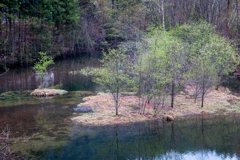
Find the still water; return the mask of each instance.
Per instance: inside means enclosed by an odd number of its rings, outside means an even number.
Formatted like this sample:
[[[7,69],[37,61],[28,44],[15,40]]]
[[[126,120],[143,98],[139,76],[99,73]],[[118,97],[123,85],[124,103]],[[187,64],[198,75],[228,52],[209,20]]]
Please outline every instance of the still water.
[[[164,121],[148,122],[122,125],[112,126],[100,126],[96,127],[79,125],[72,122],[70,118],[75,116],[74,109],[78,103],[81,103],[83,97],[96,94],[100,87],[92,82],[90,77],[85,77],[78,74],[69,74],[70,71],[75,71],[87,66],[94,67],[99,66],[98,60],[94,59],[75,58],[57,62],[55,66],[47,73],[45,78],[46,86],[51,87],[68,90],[69,94],[46,99],[40,99],[29,96],[30,92],[39,86],[40,80],[31,68],[18,69],[10,71],[0,79],[0,132],[7,126],[10,128],[11,133],[10,138],[14,139],[19,138],[19,142],[10,146],[11,150],[15,152],[19,155],[25,155],[30,159],[45,159],[76,160],[80,159],[84,160],[101,159],[154,159],[165,160],[170,159],[195,160],[205,160],[240,159],[240,115],[222,116],[212,116],[208,115],[202,116],[191,116],[177,119],[172,123],[167,123]]]

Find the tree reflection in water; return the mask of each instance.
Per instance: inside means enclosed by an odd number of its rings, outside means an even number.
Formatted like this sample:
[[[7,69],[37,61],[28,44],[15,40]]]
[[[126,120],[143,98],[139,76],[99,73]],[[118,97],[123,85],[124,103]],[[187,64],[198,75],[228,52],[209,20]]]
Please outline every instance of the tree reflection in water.
[[[240,153],[240,138],[239,134],[240,129],[239,125],[240,119],[238,115],[232,116],[196,116],[186,119],[177,120],[172,123],[167,123],[164,121],[140,123],[136,124],[96,127],[92,127],[82,126],[82,128],[78,128],[75,135],[71,135],[71,140],[66,147],[64,151],[62,149],[60,159],[64,159],[66,154],[71,157],[71,159],[148,159],[208,159],[216,158],[214,159],[230,158],[237,159]],[[84,141],[87,137],[88,141]],[[78,140],[78,144],[74,143]]]

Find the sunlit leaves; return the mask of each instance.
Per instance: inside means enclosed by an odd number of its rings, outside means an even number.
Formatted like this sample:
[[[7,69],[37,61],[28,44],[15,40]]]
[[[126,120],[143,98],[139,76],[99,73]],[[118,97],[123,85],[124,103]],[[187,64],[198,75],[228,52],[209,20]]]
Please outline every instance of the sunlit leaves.
[[[39,53],[41,57],[40,57],[38,62],[36,62],[33,68],[39,75],[41,79],[41,83],[40,88],[44,86],[42,86],[43,84],[44,72],[46,72],[48,68],[49,65],[54,64],[53,57],[50,57],[46,55],[47,54],[43,52],[39,52]]]

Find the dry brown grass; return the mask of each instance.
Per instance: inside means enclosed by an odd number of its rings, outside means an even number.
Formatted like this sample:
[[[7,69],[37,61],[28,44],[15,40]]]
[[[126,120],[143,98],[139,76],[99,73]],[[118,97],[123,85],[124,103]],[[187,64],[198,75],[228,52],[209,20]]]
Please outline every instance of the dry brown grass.
[[[68,92],[64,90],[56,89],[51,89],[45,88],[43,89],[36,89],[32,92],[31,93],[30,95],[42,97],[52,96],[59,95],[67,94]]]
[[[201,108],[201,98],[198,98],[196,103],[194,103],[193,92],[193,88],[188,87],[186,91],[176,96],[174,106],[173,108],[169,107],[170,105],[170,97],[167,98],[165,107],[158,110],[156,115],[155,109],[154,111],[152,102],[146,106],[145,114],[143,115],[139,114],[139,108],[138,106],[139,102],[139,98],[136,96],[127,96],[121,97],[121,105],[119,108],[119,114],[117,117],[115,114],[115,104],[111,94],[106,93],[104,94],[99,94],[95,96],[90,96],[83,99],[85,102],[78,105],[79,107],[83,106],[87,106],[92,108],[96,112],[92,113],[87,113],[77,117],[72,118],[72,120],[86,125],[103,125],[120,124],[132,122],[139,122],[148,120],[152,120],[165,118],[168,116],[176,117],[188,115],[199,114],[224,114],[235,113],[240,112],[240,97],[230,94],[229,90],[221,87],[217,90],[211,89],[209,94],[205,97],[204,106],[205,107]]]

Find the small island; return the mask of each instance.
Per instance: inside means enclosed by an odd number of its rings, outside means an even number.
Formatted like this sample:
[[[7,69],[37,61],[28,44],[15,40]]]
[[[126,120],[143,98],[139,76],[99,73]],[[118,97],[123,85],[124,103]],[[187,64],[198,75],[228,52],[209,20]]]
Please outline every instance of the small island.
[[[95,126],[100,125],[106,125],[121,124],[139,122],[150,120],[159,120],[164,119],[170,122],[175,118],[179,117],[183,117],[188,115],[211,114],[225,115],[235,113],[240,113],[240,97],[232,94],[228,89],[223,87],[219,87],[218,90],[211,88],[209,93],[205,99],[205,107],[201,109],[201,99],[198,97],[196,103],[194,103],[193,88],[189,87],[177,95],[175,99],[175,103],[174,108],[170,107],[170,103],[166,103],[165,107],[158,108],[158,110],[154,110],[152,102],[146,104],[145,114],[140,113],[139,102],[139,97],[135,95],[127,95],[120,97],[121,105],[119,108],[119,115],[115,115],[115,103],[110,93],[100,93],[94,96],[88,96],[83,99],[84,103],[80,103],[78,106],[79,108],[83,107],[87,107],[91,108],[94,112],[86,113],[80,113],[79,116],[72,118],[73,121],[85,125],[91,125]],[[169,102],[170,97],[166,98]]]
[[[50,96],[63,95],[68,93],[69,92],[65,90],[55,89],[50,89],[46,88],[40,89],[41,88],[37,89],[36,88],[33,92],[32,91],[30,95],[40,97],[46,97]]]
[[[170,31],[158,29],[154,29],[146,37],[142,37],[141,41],[129,43],[124,43],[116,49],[108,49],[107,52],[103,52],[103,56],[101,60],[101,67],[97,68],[83,68],[79,71],[75,70],[68,74],[79,73],[86,76],[90,76],[94,82],[100,85],[107,93],[100,94],[84,98],[85,102],[78,105],[78,107],[87,107],[94,112],[84,113],[80,113],[80,116],[71,119],[86,125],[108,125],[164,119],[170,122],[177,117],[181,117],[186,115],[209,114],[226,114],[239,112],[239,102],[240,98],[233,94],[226,88],[220,87],[226,81],[226,77],[231,77],[238,69],[240,62],[236,47],[232,45],[230,41],[220,35],[215,31],[213,26],[205,22],[199,23],[195,22],[182,25]],[[134,95],[122,95],[127,92],[132,92],[137,93]]]

